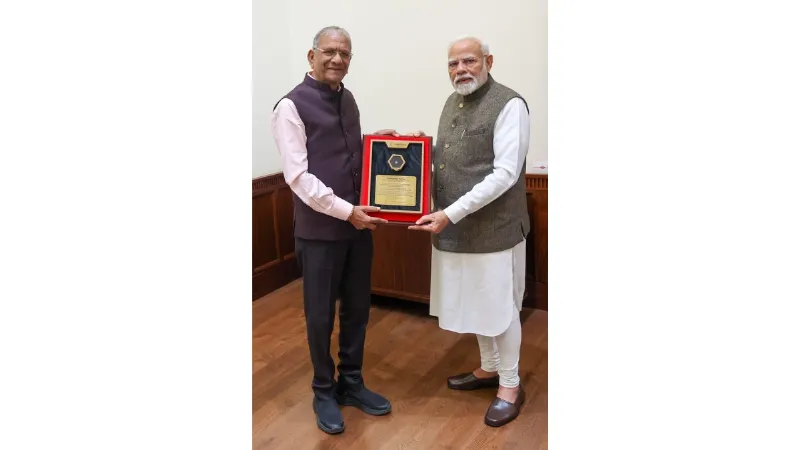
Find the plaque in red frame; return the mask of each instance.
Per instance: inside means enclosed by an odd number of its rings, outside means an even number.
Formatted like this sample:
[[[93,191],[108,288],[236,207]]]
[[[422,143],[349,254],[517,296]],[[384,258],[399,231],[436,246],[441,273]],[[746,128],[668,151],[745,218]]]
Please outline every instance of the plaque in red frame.
[[[430,199],[432,137],[426,136],[421,137],[378,135],[365,135],[362,166],[362,180],[360,204],[380,207],[382,211],[369,213],[373,217],[382,218],[393,224],[413,224],[421,217],[430,213]]]

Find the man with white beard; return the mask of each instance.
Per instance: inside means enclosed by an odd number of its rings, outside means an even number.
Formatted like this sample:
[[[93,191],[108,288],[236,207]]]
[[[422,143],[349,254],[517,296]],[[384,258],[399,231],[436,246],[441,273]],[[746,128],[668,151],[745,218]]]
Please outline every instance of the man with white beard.
[[[473,371],[448,378],[448,386],[453,389],[466,390],[498,387],[497,395],[486,412],[484,423],[497,428],[517,418],[525,398],[518,371],[521,336],[520,314],[524,292],[525,244],[530,227],[525,194],[525,162],[529,141],[529,114],[527,103],[519,94],[494,80],[490,73],[493,62],[488,46],[476,38],[466,37],[454,41],[448,49],[448,72],[455,91],[449,96],[442,111],[433,153],[433,171],[432,194],[435,212],[423,217],[409,229],[432,232],[432,264],[430,302],[430,314],[439,318],[440,328],[455,332],[476,334],[480,351],[480,366]]]

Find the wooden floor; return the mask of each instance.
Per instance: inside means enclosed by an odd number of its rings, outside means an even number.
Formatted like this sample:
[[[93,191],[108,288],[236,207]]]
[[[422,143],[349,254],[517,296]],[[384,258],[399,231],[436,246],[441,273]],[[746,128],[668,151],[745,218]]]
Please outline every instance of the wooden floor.
[[[528,397],[521,414],[514,422],[498,429],[483,425],[483,416],[496,391],[452,391],[445,384],[448,376],[474,369],[481,363],[475,335],[461,335],[440,329],[435,318],[428,316],[427,305],[375,297],[367,333],[364,363],[364,375],[367,386],[389,398],[394,409],[388,416],[372,417],[350,406],[342,409],[346,430],[341,435],[329,436],[317,428],[311,405],[313,395],[310,386],[313,373],[307,345],[302,304],[302,281],[298,280],[253,303],[253,449],[369,449],[547,449],[547,312],[524,309],[522,316],[522,343],[519,373]],[[338,363],[338,318],[332,339],[332,357]]]

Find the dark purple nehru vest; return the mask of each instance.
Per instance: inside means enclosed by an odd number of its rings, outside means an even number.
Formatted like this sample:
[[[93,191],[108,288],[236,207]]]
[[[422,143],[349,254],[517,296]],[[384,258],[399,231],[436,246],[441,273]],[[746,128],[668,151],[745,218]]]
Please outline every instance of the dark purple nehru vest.
[[[362,140],[359,111],[352,93],[341,85],[341,90],[335,91],[326,85],[304,74],[304,80],[284,97],[293,102],[304,125],[307,138],[308,162],[308,172],[316,176],[338,196],[354,205],[358,204],[362,161]],[[307,239],[330,240],[341,240],[355,237],[359,233],[350,223],[315,211],[293,194],[295,219],[294,232],[296,237]]]

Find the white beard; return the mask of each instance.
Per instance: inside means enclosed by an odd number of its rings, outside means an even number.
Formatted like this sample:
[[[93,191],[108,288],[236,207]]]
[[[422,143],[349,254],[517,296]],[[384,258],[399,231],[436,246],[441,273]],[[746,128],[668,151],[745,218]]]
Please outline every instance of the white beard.
[[[458,84],[457,81],[453,83],[454,88],[456,92],[460,95],[465,96],[470,94],[474,92],[479,86],[478,80],[474,77],[469,75],[459,78],[462,79],[468,78],[472,81],[465,83]]]
[[[468,74],[456,78],[452,83],[455,90],[459,95],[465,96],[471,94],[483,85],[488,80],[488,71],[485,65],[478,78]],[[465,79],[469,79],[469,82],[460,84],[457,82]]]

